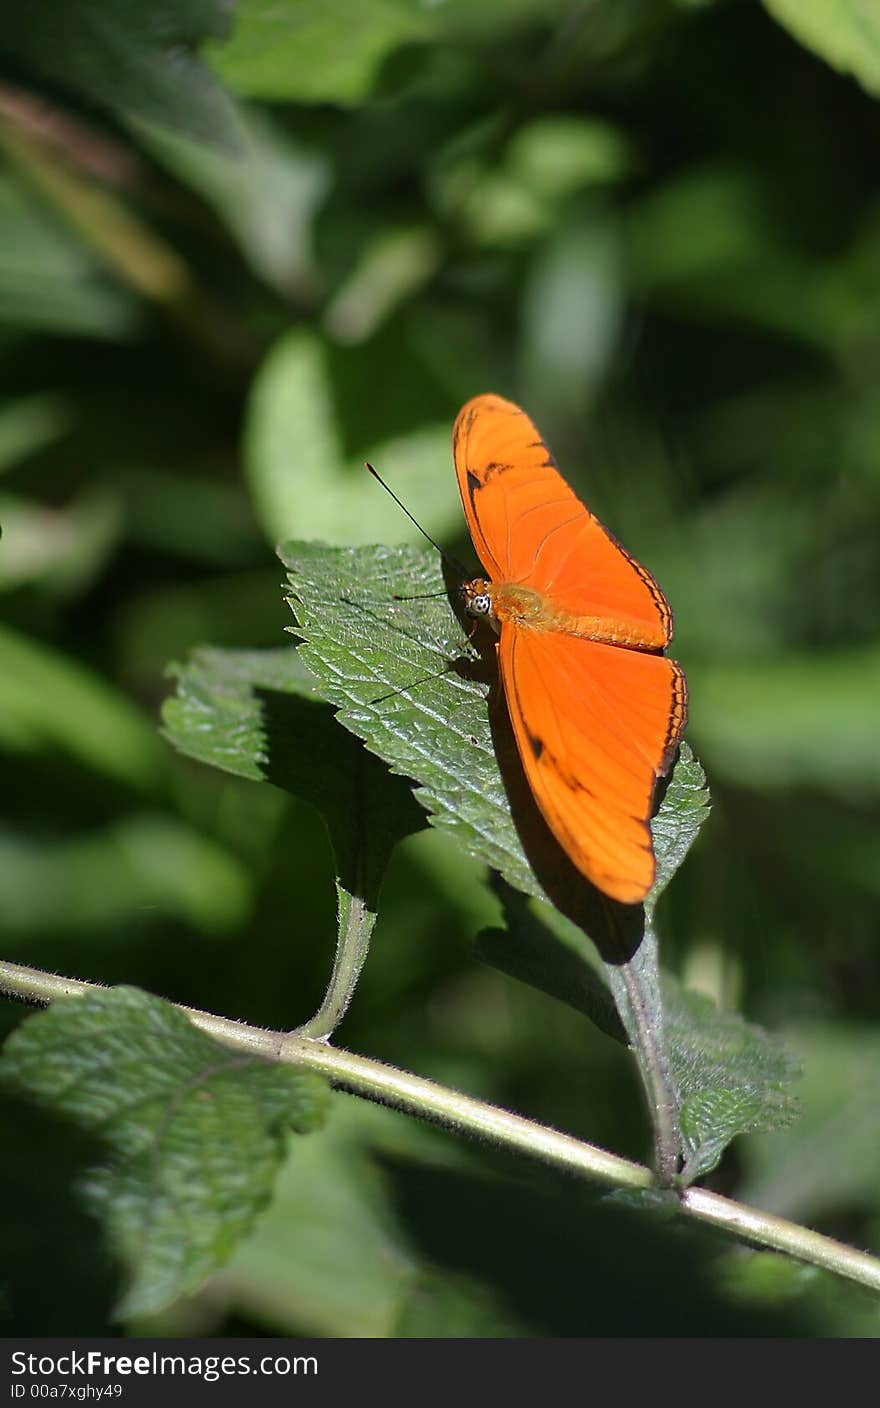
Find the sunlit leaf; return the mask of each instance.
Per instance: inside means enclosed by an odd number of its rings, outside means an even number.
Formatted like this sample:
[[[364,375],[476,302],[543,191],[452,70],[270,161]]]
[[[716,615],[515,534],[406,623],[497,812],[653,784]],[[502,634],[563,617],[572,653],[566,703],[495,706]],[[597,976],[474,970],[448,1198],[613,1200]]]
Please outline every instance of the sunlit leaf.
[[[429,9],[413,0],[322,0],[321,4],[280,5],[270,0],[239,0],[233,35],[228,43],[210,48],[210,57],[215,70],[234,91],[250,97],[295,99],[301,102],[355,102],[370,93],[385,58],[400,44],[429,37],[436,27]]]
[[[294,534],[334,542],[368,542],[388,532],[412,541],[419,533],[364,469],[364,460],[373,462],[399,495],[415,505],[438,537],[461,520],[451,467],[449,423],[426,424],[376,443],[363,444],[355,456],[346,451],[325,342],[310,330],[297,329],[280,338],[263,364],[251,390],[245,436],[246,466],[256,511],[273,543]],[[448,476],[437,470],[448,465]]]
[[[764,0],[767,10],[800,41],[839,71],[854,75],[869,93],[880,96],[880,13],[871,0]]]

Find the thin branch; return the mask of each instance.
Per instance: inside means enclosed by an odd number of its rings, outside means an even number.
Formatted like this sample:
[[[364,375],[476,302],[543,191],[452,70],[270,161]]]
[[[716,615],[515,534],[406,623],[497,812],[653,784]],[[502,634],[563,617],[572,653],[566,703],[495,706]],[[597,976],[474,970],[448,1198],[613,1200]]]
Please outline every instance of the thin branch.
[[[650,1169],[499,1108],[382,1063],[331,1047],[322,1041],[263,1029],[192,1009],[182,1007],[195,1025],[230,1047],[309,1068],[326,1076],[336,1087],[507,1149],[527,1154],[557,1168],[615,1187],[646,1189],[657,1187]],[[680,1195],[678,1205],[681,1213],[758,1247],[781,1252],[880,1292],[880,1259],[795,1223],[693,1186]],[[0,965],[0,990],[31,1002],[49,1002],[98,990],[100,985],[58,976],[4,961]],[[668,1200],[677,1196],[666,1190]]]

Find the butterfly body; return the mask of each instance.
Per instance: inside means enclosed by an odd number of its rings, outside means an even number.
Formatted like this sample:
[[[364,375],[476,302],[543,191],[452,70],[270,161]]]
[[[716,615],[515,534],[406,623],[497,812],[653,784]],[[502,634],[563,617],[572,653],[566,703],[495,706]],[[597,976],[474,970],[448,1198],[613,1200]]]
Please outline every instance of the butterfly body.
[[[453,441],[459,487],[471,535],[487,576],[462,584],[461,595],[467,612],[489,622],[499,635],[497,646],[501,680],[523,768],[536,801],[556,839],[583,874],[608,895],[624,903],[641,902],[654,882],[655,864],[649,823],[656,780],[668,769],[686,720],[686,684],[680,667],[662,654],[672,635],[672,613],[652,575],[614,539],[567,485],[533,423],[518,407],[492,394],[469,401],[456,419]]]
[[[665,640],[659,631],[639,622],[591,615],[575,615],[557,606],[550,597],[530,587],[516,583],[502,582],[494,585],[483,578],[463,584],[461,593],[467,611],[477,617],[485,617],[498,631],[505,621],[523,629],[548,630],[631,649],[657,652],[663,649]]]

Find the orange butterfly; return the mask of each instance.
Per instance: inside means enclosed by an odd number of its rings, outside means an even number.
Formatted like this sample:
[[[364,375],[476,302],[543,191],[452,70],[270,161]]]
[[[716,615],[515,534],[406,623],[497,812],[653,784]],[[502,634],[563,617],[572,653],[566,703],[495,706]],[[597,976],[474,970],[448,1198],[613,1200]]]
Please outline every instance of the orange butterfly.
[[[488,393],[468,401],[455,420],[453,446],[458,482],[471,537],[488,577],[463,584],[461,594],[468,613],[488,619],[497,631],[501,680],[523,768],[536,801],[553,834],[578,869],[606,895],[629,905],[642,901],[653,884],[656,866],[649,824],[656,781],[668,770],[686,721],[687,689],[681,666],[661,654],[672,636],[672,612],[655,579],[618,543],[566,484],[532,421],[516,405]]]

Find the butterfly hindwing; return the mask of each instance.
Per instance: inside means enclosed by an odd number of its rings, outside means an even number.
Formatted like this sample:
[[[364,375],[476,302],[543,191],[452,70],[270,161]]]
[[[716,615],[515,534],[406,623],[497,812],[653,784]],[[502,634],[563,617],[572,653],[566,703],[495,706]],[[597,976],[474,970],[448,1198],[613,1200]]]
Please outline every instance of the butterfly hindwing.
[[[502,625],[499,653],[502,682],[516,740],[530,788],[548,825],[575,865],[601,890],[623,903],[641,902],[654,880],[655,866],[649,824],[656,781],[667,769],[685,725],[686,689],[680,666],[663,656],[626,650],[569,635],[523,629]]]

